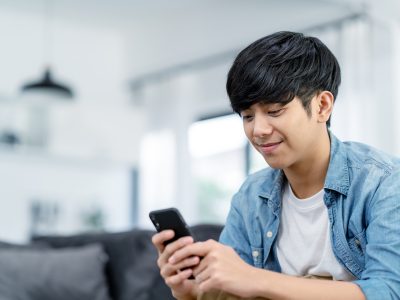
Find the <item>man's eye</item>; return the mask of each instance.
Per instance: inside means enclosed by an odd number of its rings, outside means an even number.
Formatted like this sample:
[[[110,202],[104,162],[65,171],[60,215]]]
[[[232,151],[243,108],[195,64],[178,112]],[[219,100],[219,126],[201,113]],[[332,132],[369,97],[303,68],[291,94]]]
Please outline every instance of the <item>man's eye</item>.
[[[270,111],[267,113],[271,116],[279,116],[283,111],[283,109],[277,109],[279,110]]]
[[[242,115],[242,119],[246,121],[248,121],[252,119],[252,116],[250,115]]]

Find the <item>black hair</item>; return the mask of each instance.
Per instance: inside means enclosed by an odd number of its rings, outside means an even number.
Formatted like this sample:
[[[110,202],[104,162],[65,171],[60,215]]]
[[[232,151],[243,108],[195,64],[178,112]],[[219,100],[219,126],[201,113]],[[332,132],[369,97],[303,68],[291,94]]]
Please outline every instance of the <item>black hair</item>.
[[[232,109],[238,114],[252,105],[259,102],[266,103],[280,103],[284,105],[293,100],[295,96],[300,98],[307,113],[311,115],[310,102],[314,95],[322,91],[330,91],[336,100],[341,79],[340,68],[336,58],[332,53],[318,38],[305,36],[301,33],[281,31],[262,38],[251,44],[239,53],[228,73],[226,86]],[[331,125],[328,119],[327,126]]]

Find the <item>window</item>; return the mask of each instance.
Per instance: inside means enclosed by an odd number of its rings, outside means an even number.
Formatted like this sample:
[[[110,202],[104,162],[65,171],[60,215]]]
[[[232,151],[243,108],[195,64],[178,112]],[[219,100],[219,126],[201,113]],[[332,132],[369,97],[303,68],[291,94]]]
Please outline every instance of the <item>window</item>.
[[[224,223],[228,212],[233,194],[237,191],[244,180],[246,175],[246,161],[245,150],[247,141],[243,131],[241,118],[236,115],[232,114],[223,116],[216,117],[196,122],[191,125],[189,129],[189,149],[192,159],[192,169],[195,186],[197,219],[199,222],[216,223]]]

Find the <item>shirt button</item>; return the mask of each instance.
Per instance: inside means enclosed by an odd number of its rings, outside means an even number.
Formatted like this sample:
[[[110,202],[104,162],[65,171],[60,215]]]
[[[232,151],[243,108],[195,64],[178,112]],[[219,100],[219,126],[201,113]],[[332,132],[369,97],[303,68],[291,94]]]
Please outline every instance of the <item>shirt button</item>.
[[[268,238],[271,238],[273,235],[272,231],[268,231],[266,235],[267,235]]]
[[[257,251],[253,251],[252,254],[253,257],[256,258],[259,256],[259,252]]]
[[[358,245],[360,245],[360,241],[357,239],[356,238],[355,243]]]

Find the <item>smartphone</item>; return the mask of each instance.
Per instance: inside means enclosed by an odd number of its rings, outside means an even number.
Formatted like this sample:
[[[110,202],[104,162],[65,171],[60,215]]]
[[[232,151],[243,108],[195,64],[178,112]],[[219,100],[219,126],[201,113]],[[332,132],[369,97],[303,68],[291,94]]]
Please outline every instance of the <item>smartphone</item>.
[[[182,237],[187,236],[192,236],[191,232],[189,228],[184,219],[180,213],[177,208],[168,208],[166,209],[157,210],[149,212],[149,216],[157,231],[158,232],[169,229],[174,230],[175,234],[173,238],[165,242],[164,241],[164,245],[168,245],[167,244],[177,240]],[[191,280],[195,279],[192,274],[189,278]],[[185,270],[185,268],[181,270]]]
[[[165,242],[165,245],[172,242],[177,240],[182,237],[187,236],[192,236],[192,235],[188,226],[179,211],[175,208],[169,208],[165,209],[157,210],[149,212],[149,216],[157,231],[158,232],[169,229],[173,230],[175,232],[175,236],[171,239]]]

